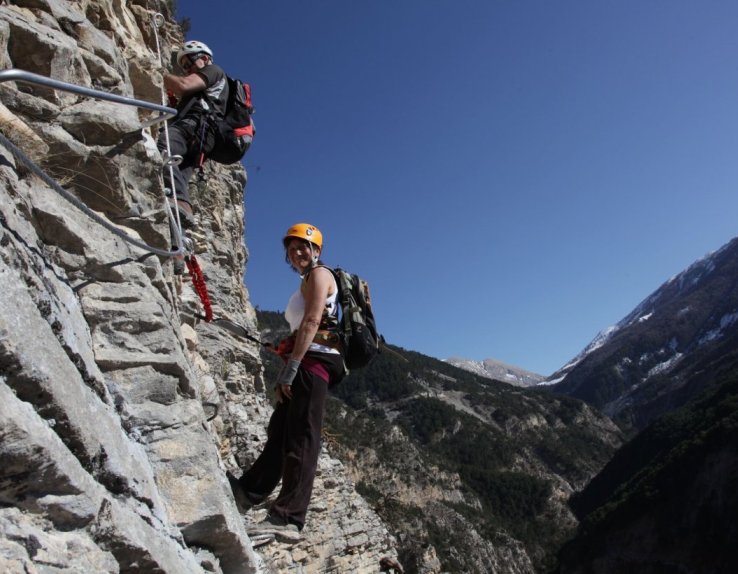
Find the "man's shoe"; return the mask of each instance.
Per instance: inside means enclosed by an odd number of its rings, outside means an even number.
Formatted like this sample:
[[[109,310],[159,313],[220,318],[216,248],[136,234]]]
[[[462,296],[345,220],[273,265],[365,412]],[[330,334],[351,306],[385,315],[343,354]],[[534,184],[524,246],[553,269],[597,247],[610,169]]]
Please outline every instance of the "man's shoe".
[[[301,541],[301,534],[297,525],[285,522],[282,518],[274,515],[269,515],[265,520],[249,527],[246,530],[249,537],[259,538],[273,535],[279,541],[284,543],[293,544]]]
[[[196,224],[192,210],[190,206],[182,202],[178,202],[177,208],[179,215],[180,223],[183,229],[187,230],[191,230],[196,228]]]
[[[190,211],[180,205],[177,208],[179,212],[180,222],[183,229],[188,230],[194,230],[197,226],[196,222],[190,208]]]
[[[179,214],[179,220],[182,228],[186,230],[194,229],[197,226],[194,217],[191,205],[183,200],[177,198],[176,203],[170,194],[168,200],[171,208],[177,210]]]

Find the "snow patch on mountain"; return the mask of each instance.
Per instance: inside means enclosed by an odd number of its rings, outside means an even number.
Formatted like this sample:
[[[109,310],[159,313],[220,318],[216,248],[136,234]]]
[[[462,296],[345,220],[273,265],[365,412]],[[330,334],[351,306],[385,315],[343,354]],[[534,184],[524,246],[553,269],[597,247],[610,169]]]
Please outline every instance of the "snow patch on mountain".
[[[738,311],[725,315],[720,319],[719,326],[706,332],[698,341],[698,345],[701,346],[711,341],[713,341],[721,337],[724,333],[724,331],[738,320]]]
[[[663,362],[656,365],[649,370],[645,378],[644,377],[644,382],[654,376],[665,372],[672,368],[679,360],[683,355],[682,353],[677,353],[667,360]]]

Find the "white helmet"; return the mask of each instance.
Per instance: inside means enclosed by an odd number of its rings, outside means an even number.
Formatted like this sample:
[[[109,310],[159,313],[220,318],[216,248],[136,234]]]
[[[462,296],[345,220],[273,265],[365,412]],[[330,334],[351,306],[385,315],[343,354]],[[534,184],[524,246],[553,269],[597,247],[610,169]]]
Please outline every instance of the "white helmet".
[[[204,54],[210,57],[211,61],[213,58],[213,54],[210,48],[204,43],[197,41],[187,41],[177,53],[177,61],[179,64],[184,56],[188,56],[200,54]]]

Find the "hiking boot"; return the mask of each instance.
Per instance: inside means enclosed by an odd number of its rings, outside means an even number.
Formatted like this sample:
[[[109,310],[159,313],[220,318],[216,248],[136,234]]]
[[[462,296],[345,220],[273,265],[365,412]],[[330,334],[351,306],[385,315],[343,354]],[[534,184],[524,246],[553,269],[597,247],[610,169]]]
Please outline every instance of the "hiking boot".
[[[275,541],[275,535],[267,535],[265,536],[250,536],[249,538],[253,547],[255,548],[260,547]]]
[[[248,512],[253,505],[241,485],[239,480],[229,471],[227,471],[226,475],[233,494],[234,499],[239,512],[244,513]]]
[[[289,544],[293,544],[299,542],[301,538],[300,530],[297,525],[285,522],[283,519],[275,515],[269,515],[266,519],[256,524],[247,527],[246,531],[250,538],[261,538],[273,535],[278,541]]]
[[[194,230],[197,226],[196,222],[192,213],[191,208],[189,208],[189,211],[181,206],[178,206],[179,215],[180,219],[180,223],[183,229],[188,230]]]
[[[180,199],[174,200],[174,195],[170,188],[165,188],[165,194],[170,206],[172,209],[176,208],[179,213],[179,218],[182,229],[194,229],[196,225],[191,205],[187,202]]]
[[[180,223],[182,228],[186,230],[193,230],[196,226],[196,221],[195,221],[191,206],[185,202],[178,200],[177,203],[176,208],[179,213],[179,217]]]
[[[226,471],[226,475],[234,497],[237,507],[241,513],[246,513],[253,507],[257,506],[263,503],[265,499],[251,496],[244,490],[240,480],[235,477],[230,471]]]

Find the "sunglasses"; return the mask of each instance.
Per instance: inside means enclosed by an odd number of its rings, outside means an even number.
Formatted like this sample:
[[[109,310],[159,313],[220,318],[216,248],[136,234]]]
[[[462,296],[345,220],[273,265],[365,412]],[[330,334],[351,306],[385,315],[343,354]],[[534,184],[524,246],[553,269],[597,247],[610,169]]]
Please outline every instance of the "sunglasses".
[[[194,57],[194,58],[190,56],[186,56],[186,60],[184,59],[180,62],[180,66],[185,72],[189,72],[194,66],[196,61],[203,57],[199,55]]]

